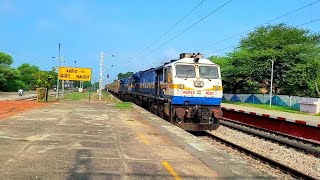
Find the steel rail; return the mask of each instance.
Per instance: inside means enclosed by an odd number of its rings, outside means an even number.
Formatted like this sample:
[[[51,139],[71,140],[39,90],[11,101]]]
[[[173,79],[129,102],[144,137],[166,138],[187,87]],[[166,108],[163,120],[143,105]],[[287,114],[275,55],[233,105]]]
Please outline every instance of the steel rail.
[[[242,123],[240,123],[227,119],[222,119],[220,122],[221,125],[234,129],[244,132],[248,134],[257,136],[265,139],[271,141],[276,142],[283,145],[302,151],[308,154],[311,154],[317,157],[320,157],[320,149],[319,151],[320,144],[318,143],[291,136],[288,137],[280,133],[276,133],[272,131],[266,130],[261,128],[257,128],[253,126]]]
[[[233,148],[245,153],[250,156],[260,160],[271,165],[271,166],[276,167],[289,174],[297,178],[302,179],[316,179],[304,173],[285,165],[269,158],[257,153],[250,150],[241,146],[235,144],[226,140],[216,136],[206,131],[206,134],[209,138],[214,139],[223,143]]]
[[[285,137],[289,139],[293,139],[297,141],[303,142],[308,144],[312,144],[314,146],[320,146],[320,142],[313,140],[305,139],[301,137],[291,135],[282,133],[280,132],[275,131],[263,128],[252,125],[237,121],[225,118],[220,119],[226,121],[228,121],[237,124],[249,127],[255,129],[263,131],[270,133],[272,133],[276,135],[279,135]]]

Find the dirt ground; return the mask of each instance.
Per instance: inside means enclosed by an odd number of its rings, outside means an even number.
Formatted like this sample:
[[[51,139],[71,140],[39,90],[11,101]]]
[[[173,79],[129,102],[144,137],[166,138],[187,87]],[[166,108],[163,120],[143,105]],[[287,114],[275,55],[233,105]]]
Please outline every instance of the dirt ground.
[[[48,105],[44,103],[39,103],[35,101],[0,101],[0,120],[7,117],[17,114],[21,112],[27,111],[27,110],[36,108]]]

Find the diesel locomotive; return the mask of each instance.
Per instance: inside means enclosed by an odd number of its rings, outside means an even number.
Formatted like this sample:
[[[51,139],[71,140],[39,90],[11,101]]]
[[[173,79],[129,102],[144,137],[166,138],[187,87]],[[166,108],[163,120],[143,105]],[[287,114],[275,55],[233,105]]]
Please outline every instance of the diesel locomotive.
[[[221,108],[221,104],[223,92],[220,69],[219,65],[216,64],[207,59],[203,58],[202,54],[188,53],[181,53],[179,59],[172,60],[158,67],[135,73],[133,76],[115,81],[113,83],[106,85],[106,89],[120,98],[125,101],[130,101],[149,110],[153,113],[169,121],[182,129],[191,131],[214,130],[218,127],[223,114]]]

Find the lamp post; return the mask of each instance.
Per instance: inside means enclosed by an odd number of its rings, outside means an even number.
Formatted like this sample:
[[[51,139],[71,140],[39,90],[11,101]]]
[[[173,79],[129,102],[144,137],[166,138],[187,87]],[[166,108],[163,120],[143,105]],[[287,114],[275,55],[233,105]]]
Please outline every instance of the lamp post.
[[[57,83],[56,96],[56,100],[58,98],[59,94],[59,75],[60,61],[60,55],[61,43],[58,43],[58,47],[59,51],[58,52],[58,70]],[[51,57],[54,58],[56,57]]]
[[[61,85],[61,97],[64,97],[64,92],[65,84],[65,80],[62,80]],[[64,57],[61,58],[59,54],[59,58],[62,59],[62,66],[65,67],[65,64],[66,62]]]
[[[107,73],[106,80],[106,84],[108,85],[109,76],[110,76],[108,73],[108,71],[105,72]],[[114,66],[112,65],[109,67],[111,68]],[[103,67],[107,69],[108,67]],[[106,90],[108,93],[108,88]],[[112,57],[114,57],[113,54]]]
[[[271,60],[272,64],[271,72],[270,87],[270,93],[269,94],[270,98],[269,102],[270,100],[269,104],[271,108],[272,104],[272,95],[273,81],[273,72],[274,64],[274,60]]]
[[[103,64],[104,58],[104,54],[105,53],[101,52],[100,57],[100,71],[99,86],[99,100],[101,100],[102,92],[102,86],[103,72],[103,67],[104,69]],[[114,57],[114,55],[110,55],[113,57]]]
[[[99,86],[99,100],[101,100],[102,92],[102,77],[103,63],[103,54],[104,56],[103,52],[101,52],[100,57],[100,71]]]

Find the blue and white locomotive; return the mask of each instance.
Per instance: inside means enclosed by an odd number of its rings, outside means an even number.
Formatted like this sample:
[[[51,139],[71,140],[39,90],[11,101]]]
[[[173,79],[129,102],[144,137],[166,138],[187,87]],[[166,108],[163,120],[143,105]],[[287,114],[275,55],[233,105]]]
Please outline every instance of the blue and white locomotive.
[[[132,77],[122,79],[111,84],[107,85],[108,90],[117,95],[125,101],[131,101],[143,107],[147,108],[153,113],[186,130],[194,131],[207,130],[212,130],[217,128],[222,117],[222,111],[220,106],[222,99],[222,85],[220,67],[216,64],[207,59],[203,59],[201,54],[181,53],[180,59],[172,60],[159,67],[146,70],[135,73]]]

